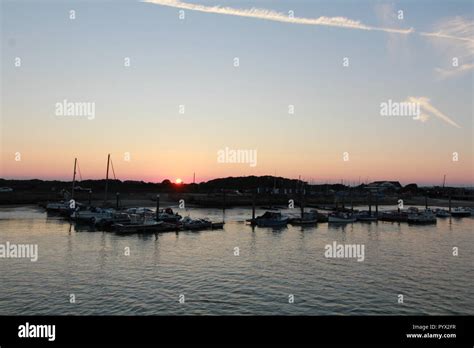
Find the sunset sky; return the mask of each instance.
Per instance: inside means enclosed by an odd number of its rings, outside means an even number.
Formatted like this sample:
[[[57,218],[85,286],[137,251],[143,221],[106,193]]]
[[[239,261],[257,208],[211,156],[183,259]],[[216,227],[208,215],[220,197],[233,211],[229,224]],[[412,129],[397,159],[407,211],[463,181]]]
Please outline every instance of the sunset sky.
[[[288,1],[228,1],[191,0],[183,2],[93,1],[2,1],[1,66],[2,93],[1,177],[71,180],[74,157],[78,158],[83,180],[105,177],[107,154],[111,154],[118,179],[160,182],[164,179],[191,181],[195,171],[197,182],[225,176],[274,175],[322,182],[396,180],[404,183],[441,184],[446,173],[448,185],[472,185],[474,176],[473,146],[474,40],[473,1]],[[380,104],[389,100],[401,102],[411,99],[421,102],[422,121],[410,117],[380,116]],[[257,166],[217,162],[217,151],[225,148],[257,150]],[[95,102],[95,118],[55,115],[56,102]],[[285,22],[289,10],[294,11],[294,20]],[[123,66],[125,57],[130,57],[130,67]],[[179,9],[184,9],[185,20],[179,18]],[[294,105],[294,114],[288,114],[288,105]],[[452,67],[453,58],[457,58],[460,66]],[[252,7],[268,11],[247,12]],[[179,105],[185,105],[184,115],[179,113]],[[16,57],[21,58],[21,66],[15,66]],[[349,58],[349,66],[343,66],[344,57]],[[70,10],[74,10],[76,18],[70,20]],[[403,11],[403,19],[397,19],[399,9]],[[349,160],[343,161],[343,153],[348,152]],[[21,161],[15,161],[16,152],[21,154]],[[233,66],[237,56],[241,66]],[[452,161],[456,151],[459,161]]]

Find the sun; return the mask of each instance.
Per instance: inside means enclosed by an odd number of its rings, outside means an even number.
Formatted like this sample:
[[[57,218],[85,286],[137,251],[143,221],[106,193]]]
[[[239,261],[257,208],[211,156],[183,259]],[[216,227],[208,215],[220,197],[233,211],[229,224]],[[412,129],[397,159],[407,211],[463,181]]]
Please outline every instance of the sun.
[[[182,184],[182,179],[178,178],[175,180],[176,185],[177,184]]]

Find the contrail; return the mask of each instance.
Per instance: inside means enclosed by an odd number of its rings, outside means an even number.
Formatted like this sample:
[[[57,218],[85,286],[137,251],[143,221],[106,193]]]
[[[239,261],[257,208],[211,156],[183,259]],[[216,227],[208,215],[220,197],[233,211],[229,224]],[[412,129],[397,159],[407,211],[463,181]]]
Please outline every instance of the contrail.
[[[408,96],[407,101],[411,103],[418,103],[423,110],[428,114],[431,114],[437,117],[453,126],[458,127],[456,128],[461,128],[460,126],[449,117],[440,111],[431,104],[429,99],[425,97],[409,97]],[[426,121],[426,117],[425,119],[422,119],[422,121]]]
[[[160,5],[189,10],[203,12],[261,19],[280,22],[307,25],[314,25],[345,28],[350,29],[382,31],[392,33],[405,34],[409,34],[413,32],[413,28],[403,29],[376,27],[366,25],[356,20],[352,20],[345,17],[327,17],[323,16],[316,18],[290,17],[289,15],[270,10],[254,8],[248,9],[239,9],[230,7],[210,6],[188,3],[177,0],[141,0],[144,2]]]
[[[474,43],[474,38],[456,36],[442,33],[443,32],[420,32],[419,34],[423,36],[433,37],[437,38],[441,38],[453,40],[457,40],[464,41],[472,43]]]

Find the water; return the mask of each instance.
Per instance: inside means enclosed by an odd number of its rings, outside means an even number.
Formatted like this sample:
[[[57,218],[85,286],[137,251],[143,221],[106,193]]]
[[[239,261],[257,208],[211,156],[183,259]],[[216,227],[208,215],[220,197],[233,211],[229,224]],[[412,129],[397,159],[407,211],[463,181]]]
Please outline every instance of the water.
[[[438,219],[437,226],[411,226],[394,223],[356,223],[343,226],[320,224],[315,227],[253,228],[243,223],[250,213],[248,209],[230,209],[226,211],[224,230],[122,236],[111,232],[91,232],[77,229],[67,221],[48,217],[44,211],[35,207],[0,208],[0,243],[38,243],[39,257],[37,263],[26,259],[0,259],[0,315],[304,315],[427,315],[474,314],[474,245],[473,218],[455,219]],[[365,244],[365,261],[359,262],[355,259],[329,259],[324,257],[325,245],[333,242]],[[189,212],[193,217],[208,216],[217,221],[223,218],[221,210],[194,209]],[[404,294],[404,304],[397,304],[398,294]],[[452,256],[452,249],[459,246],[459,257]],[[186,297],[184,305],[178,302],[181,293]],[[295,303],[288,303],[289,294],[294,294]],[[76,303],[70,304],[70,293],[75,295]],[[234,247],[239,247],[240,255],[234,256]],[[125,247],[130,247],[130,256],[125,256]]]

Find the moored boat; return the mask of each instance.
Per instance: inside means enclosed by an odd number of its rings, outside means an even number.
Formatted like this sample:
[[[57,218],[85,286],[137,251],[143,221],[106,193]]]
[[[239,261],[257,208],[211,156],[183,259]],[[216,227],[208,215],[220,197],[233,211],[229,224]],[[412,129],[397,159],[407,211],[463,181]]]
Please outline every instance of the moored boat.
[[[193,219],[188,216],[181,220],[182,226],[184,230],[198,230],[209,229],[213,227],[212,222],[206,219]]]
[[[83,210],[76,210],[70,215],[71,219],[77,222],[82,223],[89,223],[93,224],[102,222],[103,221],[112,219],[115,212],[115,209],[104,209],[96,207],[90,207],[89,209]]]
[[[407,222],[408,220],[408,213],[403,211],[387,211],[385,212],[380,212],[378,216],[378,220],[390,222]]]
[[[158,216],[158,220],[161,221],[167,222],[176,223],[180,220],[181,220],[182,216],[177,213],[174,213],[172,209],[170,208],[165,208],[167,209],[160,210]]]
[[[407,219],[408,223],[413,224],[436,224],[437,220],[435,214],[430,210],[425,210],[427,211],[409,213]]]
[[[357,220],[357,221],[368,222],[377,221],[377,216],[368,211],[362,211],[356,214]]]
[[[470,209],[468,209],[461,207],[457,207],[451,210],[451,216],[454,217],[466,217],[471,216],[471,212]]]
[[[354,214],[341,212],[337,212],[328,215],[328,222],[331,223],[350,223],[354,222],[358,219],[357,218]]]
[[[260,227],[272,227],[285,226],[288,222],[288,217],[282,216],[283,215],[279,212],[266,212],[261,216],[256,218],[255,220],[255,224]]]
[[[302,225],[300,226],[309,225],[313,225],[317,223],[318,222],[316,213],[312,211],[310,212],[304,212],[302,217],[290,219],[289,223],[293,225]]]
[[[442,209],[436,209],[435,212],[436,217],[443,218],[449,217],[452,215],[449,212],[449,211]]]
[[[127,233],[148,232],[156,232],[161,230],[163,226],[164,222],[160,221],[149,220],[145,220],[140,223],[117,223],[112,226],[115,231],[119,233]]]

